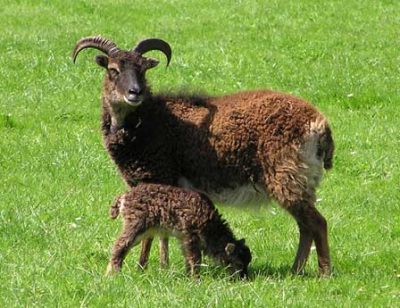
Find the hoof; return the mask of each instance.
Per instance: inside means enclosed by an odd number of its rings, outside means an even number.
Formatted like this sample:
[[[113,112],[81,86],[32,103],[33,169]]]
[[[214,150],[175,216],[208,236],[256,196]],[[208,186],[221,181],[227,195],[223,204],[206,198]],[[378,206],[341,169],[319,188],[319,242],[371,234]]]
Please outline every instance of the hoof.
[[[291,273],[294,275],[303,276],[305,275],[305,271],[304,267],[300,269],[293,267],[292,266]]]
[[[119,271],[120,270],[116,268],[111,264],[113,263],[109,263],[106,270],[105,275],[107,277],[109,277],[118,273]]]
[[[323,267],[319,269],[319,276],[322,278],[327,278],[332,277],[332,270],[330,266],[325,266],[327,267]]]

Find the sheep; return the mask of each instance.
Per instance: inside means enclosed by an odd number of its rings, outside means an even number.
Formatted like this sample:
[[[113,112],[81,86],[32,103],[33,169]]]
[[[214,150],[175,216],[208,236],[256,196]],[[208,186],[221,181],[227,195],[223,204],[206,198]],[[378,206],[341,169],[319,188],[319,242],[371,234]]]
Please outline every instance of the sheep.
[[[133,188],[128,192],[117,197],[111,208],[110,213],[111,218],[115,219],[121,211],[123,218],[124,230],[115,243],[112,252],[112,256],[107,269],[107,274],[120,271],[124,259],[130,248],[134,246],[142,239],[159,234],[177,237],[182,243],[182,251],[185,257],[187,272],[194,276],[198,276],[202,253],[211,257],[224,266],[230,269],[232,275],[237,274],[242,278],[246,278],[248,273],[248,265],[251,261],[251,254],[249,249],[245,244],[245,239],[236,240],[227,222],[223,219],[208,197],[203,194],[172,186],[161,184],[152,184],[142,183]]]
[[[195,96],[165,93],[152,94],[145,77],[145,72],[160,62],[142,55],[151,50],[158,50],[166,54],[168,66],[172,53],[169,44],[161,39],[146,39],[130,50],[121,50],[110,40],[100,37],[89,37],[78,40],[73,52],[73,61],[84,48],[93,48],[105,53],[96,57],[96,63],[106,70],[102,93],[102,132],[105,146],[128,185],[133,187],[139,183],[155,183],[187,188],[206,193],[215,202],[231,202],[245,192],[266,202],[272,198],[293,216],[297,223],[300,235],[298,248],[292,268],[293,272],[299,274],[303,272],[313,241],[317,251],[319,272],[321,276],[331,275],[331,266],[328,242],[327,221],[316,208],[316,190],[322,178],[323,170],[332,168],[334,145],[331,129],[325,117],[309,103],[295,96],[268,90],[257,90],[219,96]],[[142,242],[141,264],[145,266],[151,246],[151,238]],[[161,244],[165,260],[160,263],[167,263],[167,239],[162,239]],[[245,203],[246,199],[241,197],[241,202]]]

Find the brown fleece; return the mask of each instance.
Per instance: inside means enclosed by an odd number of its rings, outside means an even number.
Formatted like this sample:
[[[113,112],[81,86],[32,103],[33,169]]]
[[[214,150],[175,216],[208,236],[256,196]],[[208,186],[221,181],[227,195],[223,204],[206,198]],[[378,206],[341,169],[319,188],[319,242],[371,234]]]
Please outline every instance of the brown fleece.
[[[192,274],[197,274],[201,260],[201,251],[210,256],[220,263],[228,267],[234,272],[238,272],[243,278],[247,273],[247,267],[251,260],[250,251],[243,240],[236,240],[226,221],[222,219],[220,215],[210,200],[203,194],[166,185],[150,184],[139,184],[130,191],[118,197],[112,206],[110,213],[112,218],[116,218],[120,210],[124,223],[124,229],[114,246],[109,266],[109,271],[119,271],[123,261],[130,247],[134,246],[140,239],[150,237],[155,234],[176,236],[182,243],[182,250],[184,254],[188,271]]]
[[[301,99],[284,94],[268,91],[253,91],[215,98],[197,98],[194,104],[190,97],[151,96],[125,119],[125,126],[111,133],[110,117],[105,108],[103,115],[103,132],[106,147],[129,185],[133,186],[141,182],[147,182],[179,185],[179,179],[183,177],[189,180],[196,189],[209,193],[217,193],[227,188],[235,188],[249,183],[261,187],[293,215],[299,225],[300,241],[297,256],[291,270],[297,273],[302,272],[309,253],[312,241],[316,242],[321,275],[330,275],[330,263],[326,221],[314,207],[316,198],[315,192],[322,176],[323,167],[331,169],[334,147],[331,131],[325,118],[312,106]],[[299,209],[310,208],[307,215],[299,215]],[[140,256],[144,261],[147,256]]]
[[[266,90],[244,92],[218,97],[196,96],[164,94],[152,95],[145,78],[146,69],[155,65],[150,61],[120,53],[115,59],[111,56],[99,64],[106,68],[103,93],[102,129],[106,148],[118,167],[125,181],[132,187],[140,183],[154,183],[178,186],[187,181],[195,189],[215,196],[227,189],[234,189],[245,185],[260,188],[291,213],[298,223],[300,234],[299,248],[292,269],[300,273],[304,267],[313,240],[317,249],[320,272],[325,275],[330,273],[330,263],[326,221],[314,206],[316,189],[322,177],[323,171],[332,167],[334,147],[331,130],[324,116],[306,101],[290,95]],[[149,252],[151,244],[149,239],[143,246],[144,254]],[[135,96],[129,95],[135,88],[141,91]],[[116,73],[111,66],[118,66],[120,74]],[[140,260],[147,260],[148,256],[142,255]],[[128,103],[127,96],[133,98]]]
[[[255,91],[214,98],[196,98],[196,103],[192,103],[192,97],[174,97],[156,96],[148,100],[126,119],[124,127],[112,133],[109,113],[104,107],[103,118],[103,133],[106,146],[125,179],[131,186],[142,181],[177,185],[179,177],[186,177],[197,189],[207,192],[218,192],[225,188],[233,188],[248,183],[257,183],[266,188],[269,194],[280,200],[287,199],[278,192],[286,186],[295,186],[290,191],[297,194],[289,199],[302,199],[304,195],[303,189],[305,184],[297,167],[290,171],[290,175],[299,181],[280,182],[277,178],[277,169],[287,164],[298,165],[305,163],[300,156],[301,147],[311,133],[311,122],[320,121],[320,141],[314,155],[319,156],[327,169],[332,165],[333,143],[329,127],[322,115],[311,105],[298,98],[271,91]]]

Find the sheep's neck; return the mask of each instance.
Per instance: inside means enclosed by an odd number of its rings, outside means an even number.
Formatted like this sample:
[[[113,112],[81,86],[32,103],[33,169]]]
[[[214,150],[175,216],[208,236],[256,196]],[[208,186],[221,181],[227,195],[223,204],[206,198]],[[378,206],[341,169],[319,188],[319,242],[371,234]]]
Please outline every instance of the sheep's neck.
[[[116,131],[125,126],[126,126],[127,120],[131,114],[135,111],[135,108],[129,107],[131,108],[116,106],[118,107],[111,107],[109,111],[110,111],[111,121],[111,125],[110,129],[115,132]]]
[[[138,123],[141,122],[139,117],[134,115],[138,112],[136,112],[136,108],[126,105],[113,105],[107,102],[105,98],[103,98],[103,128],[107,132],[115,133],[117,131],[122,128],[132,127],[136,127]]]
[[[203,230],[203,234],[206,245],[204,253],[219,260],[224,253],[226,245],[230,242],[234,242],[235,240],[232,232],[225,222],[221,219],[219,215],[217,214],[212,223]]]

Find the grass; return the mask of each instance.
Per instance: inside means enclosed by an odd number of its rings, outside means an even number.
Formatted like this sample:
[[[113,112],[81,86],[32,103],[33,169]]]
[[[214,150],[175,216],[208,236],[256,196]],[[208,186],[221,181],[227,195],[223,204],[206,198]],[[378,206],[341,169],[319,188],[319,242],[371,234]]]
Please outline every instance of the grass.
[[[149,306],[216,306],[221,307],[254,306],[356,306],[385,307],[398,305],[400,297],[399,251],[400,247],[400,127],[399,14],[400,4],[396,1],[276,1],[159,1],[2,1],[0,22],[2,54],[0,61],[0,235],[0,306]],[[94,51],[84,51],[74,67],[69,56],[78,38],[101,33],[127,49],[144,37],[161,37],[171,43],[173,50],[172,66],[166,70],[161,65],[148,75],[154,90],[187,89],[219,94],[245,89],[270,88],[295,94],[311,101],[329,118],[334,131],[337,148],[333,170],[327,175],[319,191],[319,207],[329,223],[330,241],[335,275],[329,279],[318,279],[315,251],[311,255],[304,277],[292,277],[289,270],[297,245],[297,230],[293,219],[275,206],[254,211],[220,206],[222,212],[238,236],[244,236],[253,252],[250,282],[233,281],[220,269],[207,262],[200,281],[194,281],[184,276],[184,266],[176,241],[171,244],[171,267],[167,270],[158,270],[158,253],[153,250],[148,271],[140,272],[136,268],[138,248],[131,253],[121,275],[110,279],[103,276],[112,243],[120,229],[120,223],[110,221],[107,214],[109,205],[114,196],[126,189],[103,148],[99,128],[99,102],[102,72],[93,62]]]

